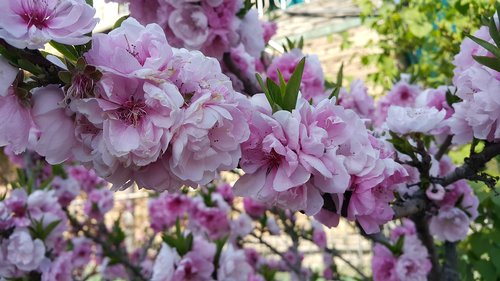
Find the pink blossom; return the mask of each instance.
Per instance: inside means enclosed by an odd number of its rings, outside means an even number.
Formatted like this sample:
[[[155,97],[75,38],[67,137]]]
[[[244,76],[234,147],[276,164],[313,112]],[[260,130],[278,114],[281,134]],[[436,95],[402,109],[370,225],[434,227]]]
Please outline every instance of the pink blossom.
[[[253,231],[253,222],[251,218],[251,217],[244,213],[240,215],[235,219],[230,222],[231,228],[231,235],[235,238],[239,237],[243,238],[244,237]]]
[[[393,229],[390,233],[390,237],[392,242],[397,242],[400,237],[403,236],[407,237],[409,236],[416,235],[416,229],[415,225],[411,220],[407,219],[403,219],[402,221],[402,225],[399,226]]]
[[[30,220],[28,216],[27,202],[28,196],[25,189],[16,189],[11,192],[9,197],[4,201],[8,211],[12,214],[12,218],[13,224],[17,227],[26,227],[30,225]]]
[[[365,118],[372,119],[374,116],[375,107],[373,98],[368,94],[367,89],[362,80],[357,79],[353,81],[350,86],[350,92],[348,93],[343,89],[340,90],[338,104],[342,106],[347,109],[351,109],[357,113],[360,117]]]
[[[73,248],[72,252],[72,256],[70,259],[75,267],[84,267],[88,265],[91,259],[92,249],[92,241],[87,238],[81,237],[76,237],[72,239]]]
[[[231,59],[234,64],[246,78],[255,83],[257,82],[255,78],[255,73],[257,72],[256,67],[256,59],[246,52],[243,45],[241,44],[234,48],[231,48],[230,55]],[[239,78],[234,77],[237,79]],[[234,80],[233,83],[234,85]]]
[[[413,132],[418,132],[428,134],[433,132],[437,129],[439,129],[444,125],[441,123],[444,119],[446,114],[445,110],[438,111],[436,108],[415,108],[395,106],[390,106],[388,110],[387,123],[389,130],[402,135]]]
[[[31,112],[37,131],[37,138],[35,142],[35,151],[40,155],[45,157],[46,161],[52,164],[56,164],[61,163],[71,157],[73,148],[76,144],[74,122],[67,111],[61,104],[64,97],[62,89],[55,85],[50,85],[45,87],[33,90],[33,107]]]
[[[28,232],[23,230],[17,230],[10,236],[8,241],[7,248],[7,260],[14,265],[20,270],[28,272],[37,269],[41,263],[45,256],[45,247],[42,241],[38,239],[33,240],[30,236]]]
[[[182,257],[180,257],[176,250],[165,244],[163,244],[154,264],[153,271],[152,281],[181,281],[186,280],[199,281],[210,280],[212,273],[214,270],[213,260],[216,250],[215,245],[204,240],[197,236],[195,236],[192,250]]]
[[[323,225],[319,224],[320,225],[314,225],[313,228],[312,239],[313,241],[319,248],[324,249],[327,245],[327,239],[326,234],[323,228]]]
[[[86,43],[91,39],[84,35],[93,30],[98,21],[94,18],[95,10],[92,6],[88,5],[85,0],[42,0],[40,1],[30,0],[2,1],[0,5],[0,10],[7,14],[0,19],[0,38],[4,39],[10,44],[17,48],[22,49],[26,48],[34,49],[43,48],[44,44],[52,40],[63,44],[72,45],[81,45]]]
[[[0,146],[4,146],[9,145],[15,154],[18,154],[24,151],[28,147],[29,133],[33,122],[31,117],[29,105],[28,103],[18,98],[13,87],[12,87],[7,90],[7,95],[1,93],[0,98],[0,114],[3,120],[0,124]]]
[[[431,107],[435,108],[440,111],[444,109],[446,112],[445,119],[448,119],[454,112],[453,108],[449,105],[446,99],[446,95],[447,91],[453,92],[454,91],[453,87],[441,86],[436,89],[427,89],[419,94],[416,99],[415,104],[418,107]]]
[[[384,122],[387,117],[387,113],[390,106],[413,107],[416,99],[421,90],[418,86],[409,84],[409,78],[402,75],[401,80],[393,86],[389,93],[380,99],[377,105],[376,112],[375,117],[376,115],[375,124],[377,126],[379,126],[384,123]]]
[[[82,190],[88,193],[93,189],[102,187],[105,183],[103,179],[97,176],[95,171],[92,169],[88,169],[82,166],[71,166],[67,168],[68,175],[77,181],[80,185]]]
[[[444,241],[456,242],[464,239],[467,235],[469,227],[470,222],[469,218],[465,212],[458,208],[453,207],[449,206],[445,206],[440,208],[438,214],[432,217],[430,221],[429,228],[431,234],[436,236],[439,240]]]
[[[384,245],[376,244],[373,250],[373,256],[372,265],[373,277],[374,281],[400,281],[398,277],[395,269],[397,260],[389,250]]]
[[[4,231],[12,227],[13,225],[12,216],[11,212],[5,203],[6,202],[0,201],[0,230]]]
[[[6,96],[9,92],[8,90],[13,83],[16,78],[19,71],[20,70],[16,68],[11,65],[5,58],[0,55],[0,97],[2,97]]]
[[[223,281],[232,281],[247,280],[253,272],[252,267],[248,263],[246,259],[245,252],[242,250],[235,249],[232,245],[228,244],[222,252],[220,257],[219,266],[217,270],[217,276],[218,280]]]
[[[274,218],[275,217],[269,216],[266,221],[266,226],[268,230],[271,235],[279,235],[281,232],[281,230],[277,222]]]
[[[308,100],[312,99],[316,101],[322,100],[325,96],[324,81],[324,75],[318,57],[315,55],[311,55],[305,56],[302,52],[300,49],[294,49],[287,53],[286,53],[279,57],[275,58],[267,70],[267,76],[277,83],[279,83],[278,70],[282,73],[284,79],[287,83],[299,62],[304,56],[306,60],[300,89],[304,99]]]
[[[223,183],[223,184],[217,186],[216,189],[216,190],[223,198],[229,205],[232,205],[234,198],[233,192],[232,191],[232,187],[231,185],[227,183]]]
[[[270,22],[265,21],[261,21],[261,25],[264,31],[263,38],[264,36],[264,42],[267,44],[270,40],[277,32],[277,24],[276,22],[268,21]]]
[[[167,245],[168,244],[163,243],[154,263],[153,270],[152,281],[171,281],[173,277],[175,269],[175,263],[180,259],[178,253],[172,248]]]
[[[215,59],[205,57],[199,52],[189,52],[185,50],[179,50],[175,55],[172,65],[174,73],[171,79],[186,99],[186,105],[183,109],[183,118],[172,139],[172,155],[169,160],[170,171],[188,185],[206,184],[218,176],[219,170],[228,170],[236,168],[241,154],[240,144],[248,139],[249,132],[246,120],[241,117],[246,105],[244,97],[233,91],[229,78],[223,75],[219,65]]]
[[[125,2],[129,2],[129,6],[128,6],[131,16],[136,19],[143,24],[153,23],[154,22],[158,23],[162,22],[163,14],[159,11],[162,9],[168,9],[171,7],[162,1],[156,0],[132,0],[134,1],[126,0],[113,0],[113,2],[117,2],[121,3]],[[162,17],[159,16],[162,15]]]
[[[432,266],[428,259],[422,259],[411,254],[404,254],[399,257],[396,263],[395,270],[396,274],[400,280],[417,281],[427,281],[427,276]]]
[[[51,264],[49,268],[43,272],[42,277],[42,281],[53,281],[51,280],[69,281],[73,280],[72,272],[73,268],[72,259],[72,252],[65,252],[57,257]]]
[[[206,207],[202,201],[198,201],[194,207],[189,211],[190,223],[190,228],[198,231],[202,231],[208,235],[212,239],[219,239],[223,237],[229,233],[230,229],[229,220],[227,216],[227,209],[219,207]]]
[[[55,177],[51,184],[52,189],[54,190],[56,195],[58,199],[59,204],[64,207],[68,206],[80,193],[80,183],[76,181],[76,180],[72,178],[64,179],[60,177]]]
[[[165,70],[173,54],[172,49],[168,43],[164,32],[160,26],[156,24],[149,24],[145,27],[132,18],[128,18],[123,22],[119,28],[113,30],[107,34],[94,34],[92,42],[92,48],[84,55],[88,63],[97,66],[101,69],[118,74],[126,75],[144,78],[159,76],[161,71]]]
[[[182,41],[184,46],[191,49],[199,49],[205,42],[209,36],[208,23],[208,19],[201,6],[196,5],[186,4],[173,11],[168,18],[168,25],[174,35]]]
[[[238,32],[240,36],[240,41],[245,47],[246,52],[258,60],[261,56],[262,51],[263,52],[265,47],[264,36],[264,30],[260,23],[259,18],[258,11],[255,9],[250,9],[246,14],[244,18],[242,19]]]
[[[250,198],[246,197],[247,198],[243,198],[243,205],[245,212],[249,215],[254,218],[259,218],[264,215],[267,208],[265,204],[261,203]]]
[[[184,195],[163,193],[158,198],[150,200],[148,208],[151,225],[152,229],[158,232],[164,231],[175,224],[177,219],[182,219],[182,217],[191,206],[191,202],[189,198]]]
[[[98,219],[102,219],[105,214],[113,208],[114,202],[113,197],[113,193],[109,190],[105,188],[100,189],[95,189],[90,192],[84,206],[84,213],[91,218]]]
[[[298,109],[292,112],[278,111],[272,115],[264,108],[255,112],[250,120],[251,134],[249,141],[243,144],[243,156],[240,164],[245,173],[235,184],[235,189],[238,194],[253,197],[259,200],[294,210],[304,210],[306,214],[312,215],[320,212],[323,204],[322,193],[343,194],[349,185],[350,178],[349,173],[363,175],[374,165],[378,152],[372,148],[364,124],[354,112],[335,105],[330,100],[325,100],[314,106],[302,100]],[[383,181],[385,176],[395,176],[392,180],[387,179],[387,184],[393,183],[401,173],[401,168],[389,159],[382,160],[372,172],[378,176],[379,183]],[[379,174],[383,169],[387,165],[387,174]],[[261,97],[255,96],[253,101],[258,102]],[[373,208],[366,213],[373,213]]]
[[[489,52],[475,43],[467,37],[462,44],[460,53],[456,56],[454,62],[455,66],[453,82],[457,87],[457,91],[456,95],[464,101],[453,104],[456,113],[450,119],[449,124],[451,131],[454,135],[453,142],[459,144],[463,144],[471,141],[473,137],[490,141],[495,141],[500,139],[499,121],[500,117],[499,112],[500,106],[496,98],[496,94],[500,85],[500,74],[499,72],[480,64],[471,58],[472,55],[483,56],[491,56]],[[476,36],[493,44],[493,40],[489,35],[487,27],[483,27],[474,34]]]
[[[429,186],[426,191],[426,196],[430,199],[435,201],[439,201],[443,199],[445,195],[446,192],[443,186],[438,184],[430,186]]]

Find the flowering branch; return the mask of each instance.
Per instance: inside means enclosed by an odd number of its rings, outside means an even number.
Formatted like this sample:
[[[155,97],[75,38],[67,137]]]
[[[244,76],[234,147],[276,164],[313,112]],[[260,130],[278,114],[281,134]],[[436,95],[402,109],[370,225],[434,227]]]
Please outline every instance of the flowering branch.
[[[85,236],[101,246],[104,253],[117,253],[113,257],[120,264],[121,264],[131,272],[136,278],[135,280],[145,281],[148,279],[142,275],[140,268],[132,264],[128,259],[126,254],[123,254],[122,250],[117,246],[114,250],[108,242],[103,240],[97,236],[92,234],[89,230],[85,228],[65,209],[66,214],[71,225],[75,230],[77,234],[80,230]],[[109,237],[109,233],[105,227],[99,227],[100,234],[106,237]]]

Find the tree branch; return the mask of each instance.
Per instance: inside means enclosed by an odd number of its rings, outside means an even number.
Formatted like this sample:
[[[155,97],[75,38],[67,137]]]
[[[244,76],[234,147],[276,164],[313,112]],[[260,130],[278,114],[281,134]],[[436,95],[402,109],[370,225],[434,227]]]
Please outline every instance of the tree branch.
[[[460,279],[458,272],[458,261],[457,257],[458,257],[456,246],[456,243],[452,242],[445,242],[444,247],[445,254],[444,263],[441,274],[441,281],[459,281]]]
[[[411,217],[411,218],[415,224],[418,235],[420,239],[428,251],[430,260],[432,264],[432,268],[428,275],[428,281],[439,281],[441,272],[440,271],[440,266],[433,238],[429,231],[428,223],[428,219],[425,214],[421,213],[417,213]]]
[[[486,166],[484,165],[496,156],[500,154],[500,143],[495,143],[493,144],[487,144],[481,153],[474,154],[469,157],[465,159],[465,162],[462,166],[458,167],[452,172],[442,179],[439,183],[445,187],[459,180],[464,179],[468,179],[473,177]]]

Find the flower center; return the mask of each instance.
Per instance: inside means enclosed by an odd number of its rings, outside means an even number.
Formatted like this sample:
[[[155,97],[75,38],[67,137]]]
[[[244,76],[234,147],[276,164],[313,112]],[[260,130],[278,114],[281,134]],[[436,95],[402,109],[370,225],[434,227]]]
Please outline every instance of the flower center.
[[[134,97],[130,97],[130,99],[125,102],[122,107],[117,110],[117,117],[128,124],[136,126],[141,120],[143,116],[147,114],[146,109],[146,105],[144,101],[140,100],[135,100]]]
[[[47,23],[53,16],[55,10],[50,10],[48,6],[47,0],[27,0],[22,2],[22,12],[21,16],[28,25],[28,29],[34,26],[39,29],[45,28],[47,27]]]

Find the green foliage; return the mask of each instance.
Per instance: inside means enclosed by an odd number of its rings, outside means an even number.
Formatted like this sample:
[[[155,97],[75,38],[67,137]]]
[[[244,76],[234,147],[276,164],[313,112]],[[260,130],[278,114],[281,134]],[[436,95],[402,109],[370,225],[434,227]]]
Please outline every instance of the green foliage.
[[[339,70],[337,74],[337,80],[335,83],[331,83],[330,81],[331,86],[333,86],[333,90],[330,96],[329,95],[329,99],[331,99],[334,97],[338,99],[339,94],[342,87],[343,73],[343,63],[342,63]]]
[[[472,228],[474,232],[459,244],[461,280],[469,281],[470,280],[481,280],[490,281],[500,280],[500,196],[497,195],[482,184],[472,183],[475,193],[479,198],[480,202],[479,209],[479,215]]]
[[[370,42],[368,47],[377,47],[381,49],[380,53],[367,55],[362,58],[362,63],[366,65],[375,65],[378,70],[369,77],[371,81],[386,88],[390,88],[401,72],[409,73],[425,86],[432,87],[450,84],[454,67],[452,63],[454,56],[458,53],[465,34],[470,34],[480,27],[482,21],[480,16],[490,16],[495,10],[495,0],[443,0],[439,1],[419,0],[402,0],[397,4],[392,0],[384,0],[382,6],[377,9],[371,0],[357,0],[362,10],[361,15],[363,22],[377,32],[380,40],[376,43]],[[481,58],[485,63],[489,59]]]
[[[256,78],[265,94],[267,99],[269,102],[273,111],[273,113],[280,110],[286,110],[291,112],[295,108],[297,101],[299,92],[306,58],[304,56],[301,60],[292,74],[287,84],[278,69],[279,81],[279,85],[272,80],[268,78],[265,84],[262,78],[259,74],[256,74]]]
[[[27,228],[29,229],[31,236],[35,239],[39,239],[43,241],[47,238],[54,229],[58,226],[61,221],[62,220],[57,220],[52,222],[45,226],[44,225],[44,219],[42,216],[42,219],[38,221],[39,220],[35,220],[32,225]]]
[[[182,232],[179,218],[178,220],[177,218],[176,225],[176,230],[175,235],[171,235],[167,233],[162,234],[162,239],[165,243],[171,247],[176,249],[177,253],[181,256],[183,256],[190,251],[191,251],[193,244],[193,238],[194,238],[192,233],[189,233],[186,237]]]
[[[282,44],[282,46],[284,50],[285,53],[291,51],[291,50],[296,48],[301,49],[303,49],[304,45],[304,39],[302,35],[300,38],[301,39],[295,40],[291,39],[287,37],[285,38],[286,40],[286,44]]]

